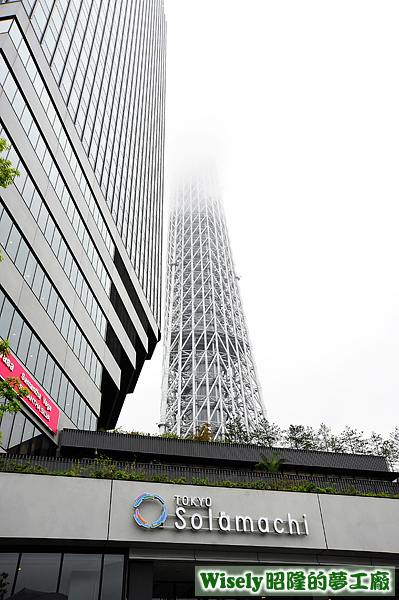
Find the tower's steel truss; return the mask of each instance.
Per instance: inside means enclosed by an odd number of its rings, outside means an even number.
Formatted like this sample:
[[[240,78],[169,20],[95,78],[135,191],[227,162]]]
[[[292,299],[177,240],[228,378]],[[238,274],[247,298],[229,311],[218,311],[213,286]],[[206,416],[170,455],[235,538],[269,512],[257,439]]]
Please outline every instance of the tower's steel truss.
[[[164,349],[163,382],[160,430],[184,436],[197,431],[204,423],[210,423],[215,438],[223,437],[228,420],[238,416],[245,430],[250,431],[266,413],[257,376],[231,252],[217,175],[212,164],[192,167],[175,185],[169,224]]]

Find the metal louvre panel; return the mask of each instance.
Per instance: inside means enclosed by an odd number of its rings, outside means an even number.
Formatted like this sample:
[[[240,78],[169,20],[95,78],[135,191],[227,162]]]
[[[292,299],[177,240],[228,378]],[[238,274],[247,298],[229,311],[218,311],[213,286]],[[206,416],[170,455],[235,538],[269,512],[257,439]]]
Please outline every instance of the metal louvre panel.
[[[186,457],[195,459],[199,462],[214,461],[219,465],[225,461],[234,462],[235,467],[246,468],[245,462],[255,464],[260,461],[260,452],[270,454],[276,451],[280,451],[283,457],[288,460],[284,467],[289,470],[290,465],[308,467],[313,469],[320,468],[355,471],[391,473],[388,469],[386,459],[381,456],[300,450],[288,448],[269,448],[247,444],[228,444],[220,442],[204,442],[182,439],[176,439],[138,435],[82,431],[67,429],[63,429],[60,438],[60,447],[66,447],[93,449],[122,452],[141,453],[151,455],[158,460],[165,457],[177,456],[180,463]]]

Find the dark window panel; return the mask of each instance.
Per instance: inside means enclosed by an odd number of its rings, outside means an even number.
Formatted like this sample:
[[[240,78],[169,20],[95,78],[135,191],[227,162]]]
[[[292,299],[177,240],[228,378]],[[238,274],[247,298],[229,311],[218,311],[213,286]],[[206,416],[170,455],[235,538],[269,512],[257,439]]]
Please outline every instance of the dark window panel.
[[[14,225],[13,225],[11,229],[6,248],[6,251],[12,261],[15,262],[15,260],[21,238],[20,234]]]
[[[85,359],[84,366],[87,372],[91,375],[91,365],[94,360],[96,360],[95,357],[94,353],[90,346],[88,346]]]
[[[24,129],[26,133],[28,133],[30,129],[32,122],[32,117],[29,108],[25,106],[22,114],[21,121],[22,126]]]
[[[22,38],[19,48],[18,52],[21,59],[25,67],[26,67],[27,64],[30,57],[30,53],[28,48],[24,40]]]
[[[59,249],[61,241],[61,235],[58,229],[59,228],[55,228],[54,232],[51,246],[54,253],[57,257]]]
[[[102,366],[100,362],[99,361],[95,361],[96,365],[96,373],[94,378],[93,379],[96,384],[98,388],[100,388],[102,375]]]
[[[33,374],[40,384],[41,382],[42,384],[45,371],[46,363],[48,354],[47,353],[43,346],[40,346],[39,352],[38,353],[36,366],[34,371]]]
[[[32,253],[29,253],[29,254],[24,274],[24,278],[29,287],[32,287],[35,275],[36,268],[37,264],[37,262],[35,258]]]
[[[58,399],[57,401],[60,408],[63,410],[65,409],[66,395],[67,393],[68,381],[64,374],[61,374],[60,389],[59,387]]]
[[[37,265],[35,273],[35,275],[32,286],[32,290],[35,295],[38,299],[40,299],[41,289],[42,289],[43,281],[45,277],[44,273],[40,265]]]
[[[32,123],[28,136],[31,143],[34,149],[36,147],[39,137],[40,134],[36,124],[33,120]]]
[[[89,350],[87,341],[86,340],[82,334],[81,347],[80,345],[79,358],[80,362],[84,365],[85,365],[86,355],[88,351]]]
[[[29,449],[31,444],[31,440],[33,436],[34,426],[28,418],[25,418],[25,422],[20,446],[19,451],[20,454],[28,454]]]
[[[19,413],[15,413],[15,417],[11,432],[8,448],[11,449],[15,448],[16,446],[20,444],[22,437],[23,428],[25,423],[25,417],[20,411]]]
[[[10,596],[14,581],[19,557],[19,553],[15,552],[10,553],[6,552],[0,552],[0,573],[7,573],[8,575],[6,582],[10,585],[7,585],[5,598],[8,598]]]
[[[33,438],[32,440],[30,453],[34,456],[36,449],[40,449],[41,443],[43,436],[43,435],[39,429],[35,428],[34,432],[33,433]]]
[[[46,228],[47,222],[47,221],[49,217],[48,211],[44,204],[41,204],[39,217],[38,220],[38,225],[42,232],[44,232]]]
[[[96,362],[94,355],[92,358],[89,374],[90,372],[90,377],[95,381],[96,372],[97,366],[97,360]]]
[[[15,590],[17,592],[25,587],[29,589],[39,589],[43,592],[55,592],[59,576],[61,557],[61,553],[22,553],[21,559],[18,572]]]
[[[124,556],[122,555],[105,554],[103,566],[102,587],[100,600],[119,600],[122,598],[123,586],[124,560]]]
[[[35,188],[32,198],[30,206],[30,210],[34,218],[37,219],[41,210],[43,204],[41,198],[36,189]],[[45,217],[45,213],[46,209],[44,209],[43,217],[43,221]]]
[[[9,73],[9,70],[2,56],[0,56],[0,85],[3,86],[8,73]]]
[[[83,284],[83,278],[81,273],[79,270],[77,277],[77,279],[75,289],[78,296],[81,297],[81,293]]]
[[[72,256],[70,252],[68,252],[66,256],[65,264],[64,266],[64,270],[68,278],[69,278],[70,273],[73,259],[72,260]]]
[[[78,268],[75,261],[73,261],[71,269],[70,277],[70,281],[73,287],[75,287],[77,279],[78,273]]]
[[[28,353],[30,347],[30,343],[32,335],[31,329],[24,323],[23,325],[19,343],[17,351],[18,356],[23,365],[25,365],[27,361]]]
[[[33,437],[35,428],[32,422],[27,418],[26,419],[26,420],[22,437],[22,442],[30,440]]]
[[[57,402],[60,385],[61,379],[62,374],[60,368],[55,363],[54,370],[53,378],[52,382],[50,392],[51,397]]]
[[[14,97],[13,104],[13,108],[19,119],[21,118],[23,111],[25,107],[25,102],[19,90],[18,89]]]
[[[64,194],[65,186],[61,176],[57,173],[58,175],[55,186],[55,190],[57,195],[60,199],[62,198]]]
[[[9,216],[5,210],[4,209],[0,220],[0,244],[5,248],[6,248],[8,239],[12,226],[12,222]]]
[[[59,177],[59,173],[58,169],[56,165],[52,160],[49,172],[49,180],[53,188],[56,189],[57,182]]]
[[[33,333],[32,336],[26,362],[27,369],[33,374],[35,373],[36,364],[40,348],[40,344],[38,340]]]
[[[46,310],[48,305],[50,294],[52,287],[50,282],[46,276],[44,276],[43,284],[42,287],[39,299],[45,310]]]
[[[15,178],[14,181],[16,187],[20,193],[21,195],[28,176],[27,172],[22,162],[20,161],[19,160],[18,169],[20,173],[20,176]]]
[[[54,361],[50,355],[48,355],[43,381],[43,386],[48,393],[50,392],[51,386],[54,370],[55,365]]]
[[[49,301],[47,309],[47,312],[52,321],[54,321],[55,313],[57,306],[57,302],[61,302],[58,297],[57,293],[53,287],[51,287],[51,293],[50,291]]]
[[[96,325],[97,329],[101,330],[100,329],[98,322],[98,313],[100,310],[97,302],[94,298],[92,308],[90,314],[91,317],[93,321]]]
[[[73,404],[71,420],[76,426],[78,421],[78,416],[80,405],[81,400],[80,396],[76,390],[75,391],[74,396],[74,400]]]
[[[46,227],[44,234],[49,245],[52,246],[52,241],[55,228],[55,226],[54,222],[52,218],[49,218],[47,222]]]
[[[8,449],[9,441],[14,421],[14,414],[4,413],[3,417],[0,424],[0,428],[2,435],[1,441],[1,445],[4,449]]]
[[[59,299],[56,310],[54,320],[54,322],[58,330],[61,331],[62,321],[64,313],[65,308],[63,302]]]
[[[82,339],[82,334],[81,330],[77,327],[73,346],[74,353],[75,353],[78,358],[79,356]]]
[[[23,325],[23,321],[19,314],[14,310],[14,315],[12,321],[10,329],[9,338],[10,345],[14,352],[17,350],[22,329]]]
[[[64,266],[66,256],[68,252],[69,252],[65,243],[64,240],[61,240],[60,246],[58,254],[58,259],[62,267]]]
[[[83,429],[88,430],[90,430],[91,418],[91,411],[87,404],[86,407],[85,414],[85,418],[83,426]]]
[[[71,418],[73,406],[74,394],[74,389],[71,383],[69,382],[66,395],[65,408],[65,412],[69,418]]]
[[[5,81],[3,88],[11,104],[13,101],[14,97],[17,90],[17,87],[10,72],[9,73]]]
[[[76,331],[76,324],[71,318],[69,328],[67,341],[69,346],[73,349],[74,347],[74,342]]]
[[[63,314],[63,318],[61,328],[61,333],[64,338],[64,339],[68,340],[68,334],[70,322],[71,318],[69,312],[65,309]]]
[[[84,280],[82,284],[82,289],[80,297],[81,297],[81,301],[85,307],[87,302],[88,286],[87,284]]]
[[[36,153],[41,163],[43,161],[45,156],[46,150],[46,146],[44,140],[40,134],[39,137],[36,147]]]
[[[90,289],[88,287],[87,294],[86,304],[85,304],[87,312],[90,314],[92,309],[93,299],[94,301],[93,295]]]
[[[98,600],[102,556],[98,554],[71,554],[65,553],[62,568],[59,592],[68,595],[69,600],[80,600],[84,598],[87,600]]]
[[[20,246],[19,244],[18,252],[16,257],[15,264],[17,268],[22,275],[25,273],[25,267],[27,262],[28,256],[30,252],[28,247],[24,239],[21,239]]]
[[[77,425],[79,429],[84,429],[85,418],[86,412],[86,405],[84,402],[80,402],[80,405],[78,418]]]

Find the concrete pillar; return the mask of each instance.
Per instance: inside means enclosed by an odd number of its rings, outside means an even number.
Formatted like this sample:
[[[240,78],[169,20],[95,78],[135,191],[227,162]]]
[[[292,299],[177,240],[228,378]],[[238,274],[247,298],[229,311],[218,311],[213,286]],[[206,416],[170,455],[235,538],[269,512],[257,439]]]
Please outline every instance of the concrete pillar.
[[[129,563],[128,592],[127,600],[152,600],[153,586],[153,561],[136,561],[130,560]]]

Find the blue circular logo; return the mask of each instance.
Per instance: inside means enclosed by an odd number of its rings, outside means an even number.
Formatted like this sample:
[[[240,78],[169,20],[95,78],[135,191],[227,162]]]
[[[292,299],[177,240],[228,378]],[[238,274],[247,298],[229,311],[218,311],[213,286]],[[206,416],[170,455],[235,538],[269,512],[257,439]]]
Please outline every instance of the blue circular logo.
[[[167,517],[167,508],[164,500],[159,496],[155,494],[152,495],[147,493],[144,493],[135,500],[134,507],[135,510],[134,519],[139,526],[149,529],[157,528],[164,523]],[[162,512],[161,516],[157,520],[150,524],[146,521],[142,517],[139,512],[139,507],[144,500],[156,500],[161,504],[162,508]]]

